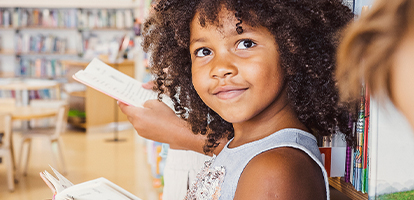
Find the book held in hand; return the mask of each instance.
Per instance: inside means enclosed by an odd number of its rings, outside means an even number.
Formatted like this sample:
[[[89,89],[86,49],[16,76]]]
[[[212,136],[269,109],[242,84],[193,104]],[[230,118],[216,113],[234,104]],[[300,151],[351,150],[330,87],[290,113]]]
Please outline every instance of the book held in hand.
[[[51,167],[56,176],[56,178],[45,170],[45,171],[40,173],[41,178],[42,178],[52,191],[54,193],[53,200],[117,200],[142,200],[135,196],[124,189],[104,178],[103,177],[92,180],[78,184],[74,185],[57,171]]]
[[[157,93],[151,90],[145,89],[142,87],[142,83],[135,79],[117,70],[98,59],[94,58],[88,65],[84,70],[80,70],[73,75],[72,77],[76,80],[105,94],[117,100],[126,104],[138,107],[142,107],[145,101],[152,99],[157,99]],[[169,98],[164,95],[162,101],[172,108],[172,102]]]

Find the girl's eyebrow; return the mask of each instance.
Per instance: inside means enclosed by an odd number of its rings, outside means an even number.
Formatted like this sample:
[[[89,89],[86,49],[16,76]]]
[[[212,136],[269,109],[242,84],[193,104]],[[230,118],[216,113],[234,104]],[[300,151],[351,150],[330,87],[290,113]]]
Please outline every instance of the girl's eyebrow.
[[[233,37],[235,36],[242,35],[248,33],[257,32],[256,29],[252,28],[251,28],[245,27],[247,28],[243,28],[243,32],[242,34],[238,34],[236,30],[232,31],[229,36]],[[191,40],[190,41],[190,45],[197,42],[205,42],[208,40],[204,37],[199,37],[201,38],[195,38]]]
[[[206,38],[202,37],[200,38],[193,39],[190,41],[190,45],[197,42],[206,42]]]

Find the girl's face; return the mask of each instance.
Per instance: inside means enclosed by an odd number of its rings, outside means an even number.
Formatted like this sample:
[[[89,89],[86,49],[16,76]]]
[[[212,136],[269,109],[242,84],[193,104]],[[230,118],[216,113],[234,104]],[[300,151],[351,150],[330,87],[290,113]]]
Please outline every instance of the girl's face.
[[[197,13],[193,19],[190,26],[190,50],[192,62],[192,82],[198,94],[205,103],[208,106],[216,112],[225,120],[233,124],[247,121],[259,116],[267,116],[286,105],[287,100],[284,89],[284,75],[283,71],[279,65],[279,57],[277,49],[277,45],[273,35],[265,27],[252,27],[242,24],[243,30],[242,34],[236,33],[236,25],[237,21],[233,13],[223,9],[219,16],[220,21],[219,26],[209,25],[202,27],[199,22]]]
[[[391,94],[391,98],[396,106],[399,108],[408,120],[411,126],[414,131],[414,108],[413,104],[414,94],[414,90],[412,89],[414,82],[413,76],[414,72],[414,27],[405,37],[398,49],[396,50],[395,55],[393,66],[391,69],[390,84]]]

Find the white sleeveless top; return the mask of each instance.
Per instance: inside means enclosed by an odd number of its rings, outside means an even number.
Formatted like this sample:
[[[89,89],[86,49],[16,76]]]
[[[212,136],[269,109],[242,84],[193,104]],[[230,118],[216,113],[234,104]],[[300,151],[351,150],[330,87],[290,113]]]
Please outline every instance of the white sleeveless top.
[[[325,181],[326,195],[328,200],[330,199],[329,190],[329,184],[327,174],[322,162],[321,154],[317,145],[316,138],[311,134],[302,130],[289,128],[278,131],[262,139],[233,148],[227,148],[231,140],[225,146],[218,156],[213,157],[212,160],[206,162],[204,167],[187,193],[186,199],[208,200],[212,199],[219,200],[230,200],[234,198],[235,193],[240,176],[246,166],[252,158],[261,153],[275,148],[284,147],[290,147],[299,149],[308,154],[318,165],[321,169]]]

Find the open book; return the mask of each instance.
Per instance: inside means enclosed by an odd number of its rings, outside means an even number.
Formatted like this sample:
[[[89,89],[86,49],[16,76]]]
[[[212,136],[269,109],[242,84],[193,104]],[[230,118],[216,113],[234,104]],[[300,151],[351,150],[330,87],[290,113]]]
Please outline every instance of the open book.
[[[75,185],[73,184],[52,167],[51,167],[57,178],[56,178],[45,170],[39,174],[46,184],[47,184],[54,194],[53,200],[117,200],[142,200],[135,196],[124,189],[104,178],[99,178],[85,182]]]
[[[78,81],[126,104],[138,107],[142,106],[144,102],[150,99],[157,99],[157,93],[151,90],[145,89],[142,87],[142,83],[135,79],[117,70],[98,59],[94,58],[88,65],[84,70],[80,70],[71,77]],[[173,108],[173,103],[168,97],[164,95],[163,98],[163,102],[167,104],[171,108]]]

